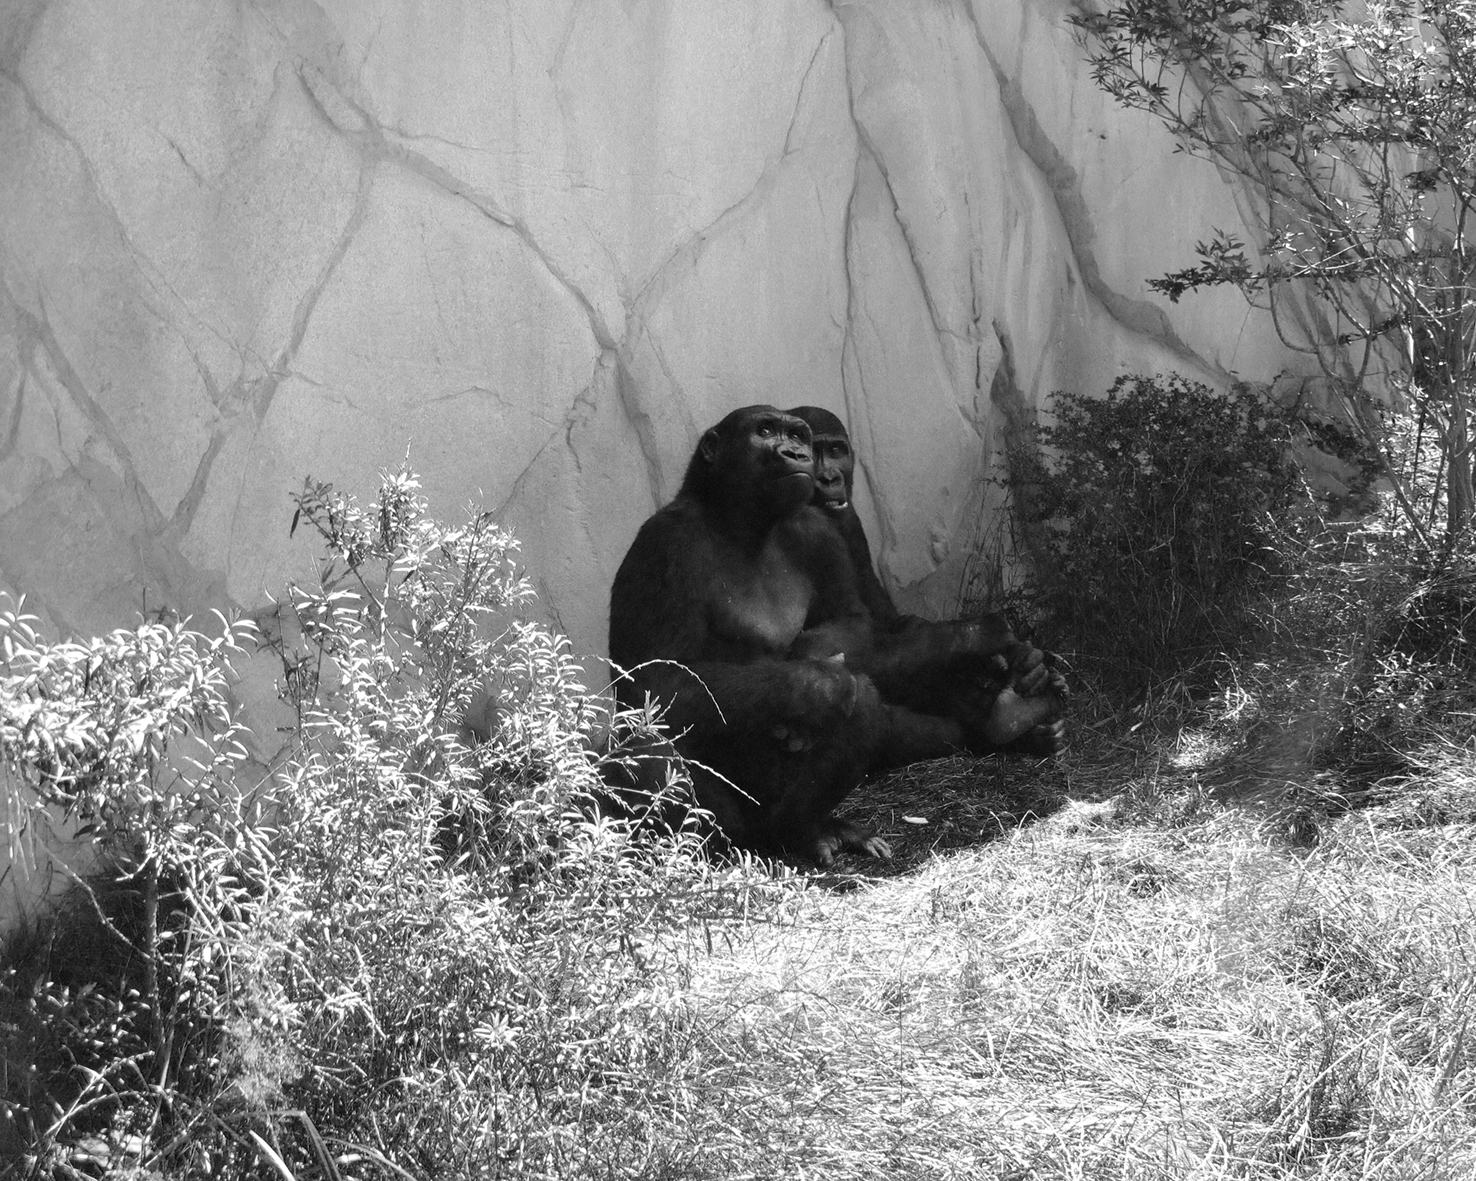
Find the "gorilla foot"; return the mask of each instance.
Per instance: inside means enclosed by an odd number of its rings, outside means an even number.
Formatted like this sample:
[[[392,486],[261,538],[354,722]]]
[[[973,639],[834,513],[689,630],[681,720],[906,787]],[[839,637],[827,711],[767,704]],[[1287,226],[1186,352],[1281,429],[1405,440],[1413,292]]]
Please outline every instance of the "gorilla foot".
[[[1024,696],[1053,695],[1062,703],[1066,702],[1071,696],[1069,685],[1064,676],[1054,664],[1046,663],[1034,668],[1029,676],[1017,681],[1015,686]]]
[[[1041,758],[1051,757],[1066,747],[1066,733],[1064,720],[1058,718],[1034,727],[1004,747],[1005,751],[1011,754]]]
[[[999,693],[979,732],[985,743],[996,748],[1006,746],[1041,727],[1058,722],[1062,707],[1060,699],[1052,693],[1042,693],[1032,696],[1023,696],[1012,687],[1007,687]]]
[[[823,867],[833,864],[836,856],[843,851],[851,851],[882,860],[889,860],[892,855],[891,844],[864,827],[849,821],[831,819],[825,822],[816,835],[810,854],[817,863]]]

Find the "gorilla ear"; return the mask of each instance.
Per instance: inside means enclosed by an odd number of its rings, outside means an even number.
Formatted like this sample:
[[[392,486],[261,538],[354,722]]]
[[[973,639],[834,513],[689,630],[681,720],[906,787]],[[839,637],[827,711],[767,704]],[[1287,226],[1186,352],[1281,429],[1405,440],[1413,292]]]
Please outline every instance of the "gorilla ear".
[[[698,445],[698,453],[705,462],[711,464],[717,456],[722,447],[722,436],[718,429],[714,427],[706,431],[702,436]]]

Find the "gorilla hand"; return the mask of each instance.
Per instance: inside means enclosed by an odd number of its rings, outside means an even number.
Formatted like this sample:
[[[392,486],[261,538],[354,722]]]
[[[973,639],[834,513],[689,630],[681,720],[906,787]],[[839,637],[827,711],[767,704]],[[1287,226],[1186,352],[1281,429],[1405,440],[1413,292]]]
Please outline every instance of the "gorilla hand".
[[[815,861],[822,866],[830,866],[839,852],[849,850],[882,860],[889,860],[893,854],[889,843],[869,830],[851,821],[831,819],[822,825],[810,852]]]
[[[839,659],[787,661],[788,672],[787,699],[783,704],[783,713],[787,721],[780,725],[792,729],[796,723],[807,729],[825,728],[839,724],[851,716],[860,700],[868,691],[874,697],[875,692],[868,679],[851,674]]]

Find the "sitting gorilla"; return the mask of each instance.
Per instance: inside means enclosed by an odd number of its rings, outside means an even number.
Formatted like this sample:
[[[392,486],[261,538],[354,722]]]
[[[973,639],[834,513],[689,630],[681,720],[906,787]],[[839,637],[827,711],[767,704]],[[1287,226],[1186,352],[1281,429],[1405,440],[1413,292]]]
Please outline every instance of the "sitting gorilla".
[[[827,865],[842,848],[889,857],[886,843],[860,827],[829,815],[869,770],[998,744],[999,735],[987,715],[925,715],[883,701],[871,677],[907,678],[959,656],[1001,660],[1021,678],[1038,669],[1042,654],[1016,640],[998,617],[950,628],[927,626],[896,635],[875,628],[858,592],[845,544],[825,513],[811,505],[814,486],[810,427],[769,405],[735,410],[702,436],[677,497],[643,524],[616,574],[611,593],[609,652],[619,674],[615,696],[622,707],[641,708],[648,695],[662,705],[678,752],[689,761],[697,799],[733,843],[800,853]]]
[[[1042,663],[1011,679],[997,660],[983,666],[977,659],[955,658],[949,668],[928,668],[922,676],[877,681],[884,699],[931,715],[954,712],[963,699],[975,710],[989,711],[999,749],[1019,754],[1048,755],[1059,749],[1065,737],[1060,711],[1069,691],[1062,675]],[[936,624],[900,612],[877,576],[867,538],[852,502],[855,459],[846,428],[837,416],[822,408],[805,406],[788,411],[811,426],[815,474],[814,505],[825,511],[845,541],[857,589],[878,631],[896,636],[927,628],[970,626],[968,622]]]

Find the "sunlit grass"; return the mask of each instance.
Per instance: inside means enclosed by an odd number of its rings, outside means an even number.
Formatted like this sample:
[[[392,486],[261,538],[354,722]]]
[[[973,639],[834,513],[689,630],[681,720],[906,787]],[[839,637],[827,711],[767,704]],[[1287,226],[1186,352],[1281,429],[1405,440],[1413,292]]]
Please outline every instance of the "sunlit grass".
[[[666,1134],[701,1133],[732,1176],[857,1177],[1461,1177],[1476,1169],[1476,1057],[1465,1032],[1476,950],[1476,831],[1462,825],[1410,835],[1371,812],[1335,820],[1310,853],[1272,843],[1259,816],[1237,805],[1213,806],[1190,824],[1133,818],[1130,799],[1119,818],[1084,822],[1072,809],[987,846],[938,856],[912,874],[841,892],[811,891],[795,923],[758,928],[712,954],[690,948],[680,956],[691,1020],[700,1032],[689,1067],[690,1106]]]

